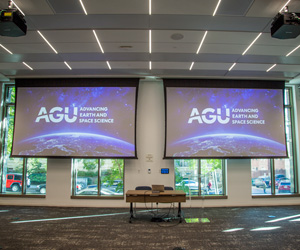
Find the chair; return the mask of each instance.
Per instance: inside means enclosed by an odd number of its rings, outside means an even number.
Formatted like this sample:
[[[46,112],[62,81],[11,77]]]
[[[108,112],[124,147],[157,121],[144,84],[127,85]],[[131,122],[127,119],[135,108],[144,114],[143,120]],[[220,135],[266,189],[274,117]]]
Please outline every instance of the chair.
[[[165,185],[164,190],[174,190],[174,188],[170,186],[166,186]]]
[[[149,186],[138,186],[134,189],[137,190],[151,190],[153,189]]]

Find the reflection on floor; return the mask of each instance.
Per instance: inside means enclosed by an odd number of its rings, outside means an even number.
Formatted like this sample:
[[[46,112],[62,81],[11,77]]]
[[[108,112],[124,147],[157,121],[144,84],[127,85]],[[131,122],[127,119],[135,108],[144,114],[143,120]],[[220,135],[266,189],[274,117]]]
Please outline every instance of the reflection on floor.
[[[272,207],[222,208],[183,208],[185,220],[180,223],[176,216],[176,208],[152,209],[138,209],[135,214],[135,219],[129,224],[129,208],[82,208],[36,207],[0,206],[0,249],[122,249],[147,250],[202,249],[299,249],[300,211],[300,206]],[[161,215],[163,219],[159,222],[151,222],[151,217]]]

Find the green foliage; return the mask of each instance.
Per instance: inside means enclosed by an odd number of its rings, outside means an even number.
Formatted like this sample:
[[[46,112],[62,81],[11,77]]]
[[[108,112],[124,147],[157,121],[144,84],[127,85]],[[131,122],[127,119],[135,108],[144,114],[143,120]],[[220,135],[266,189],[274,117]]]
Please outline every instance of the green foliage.
[[[31,181],[32,184],[35,184],[46,183],[46,175],[47,171],[43,163],[43,161],[42,159],[34,158],[29,158],[27,164],[27,172]]]
[[[105,183],[106,188],[111,186],[116,185],[116,191],[118,192],[122,192],[123,190],[123,182],[124,160],[122,159],[112,159],[108,160],[102,160],[105,165],[105,161],[111,161],[112,165],[112,167],[108,169],[105,174],[101,179],[101,183]]]

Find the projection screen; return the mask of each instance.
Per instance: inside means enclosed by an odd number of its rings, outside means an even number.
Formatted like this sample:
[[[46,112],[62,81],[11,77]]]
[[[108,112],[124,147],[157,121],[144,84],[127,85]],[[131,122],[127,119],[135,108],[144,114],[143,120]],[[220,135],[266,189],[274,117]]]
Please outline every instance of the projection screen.
[[[80,158],[84,157],[93,158],[136,158],[136,110],[138,79],[16,79],[16,101],[15,122],[12,153],[13,157],[67,157]]]
[[[253,81],[182,80],[165,79],[166,125],[165,152],[165,158],[283,158],[287,156],[284,115],[284,107],[283,98],[284,82]]]

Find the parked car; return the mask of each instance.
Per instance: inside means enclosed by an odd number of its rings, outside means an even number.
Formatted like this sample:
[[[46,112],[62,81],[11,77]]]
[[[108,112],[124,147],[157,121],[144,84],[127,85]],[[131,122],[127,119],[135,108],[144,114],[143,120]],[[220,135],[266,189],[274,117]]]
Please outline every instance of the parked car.
[[[282,180],[282,182],[281,180],[278,186],[278,193],[290,193],[291,191],[291,182],[286,180]]]
[[[270,177],[267,177],[261,176],[257,178],[254,181],[254,186],[258,187],[256,188],[263,187],[266,185],[266,187],[270,187],[271,185],[271,181]]]
[[[87,188],[82,190],[78,192],[77,191],[77,195],[97,195],[98,193],[98,189],[97,187],[93,187],[91,188]],[[118,195],[118,193],[116,193],[110,190],[103,188],[101,190],[101,195]]]
[[[12,190],[14,192],[19,192],[22,188],[22,174],[18,173],[8,173],[6,176],[6,189],[8,190]],[[27,187],[30,187],[31,183],[29,178],[27,176]]]
[[[193,180],[183,180],[179,183],[176,183],[175,187],[176,186],[186,186],[190,188],[188,189],[195,189],[193,190],[198,189],[199,189],[198,182],[197,182]]]
[[[283,177],[275,179],[275,188],[278,188],[280,182],[283,181],[290,181],[290,179],[286,177]]]
[[[46,194],[46,184],[39,184],[41,185],[37,185],[37,191],[42,194]]]

